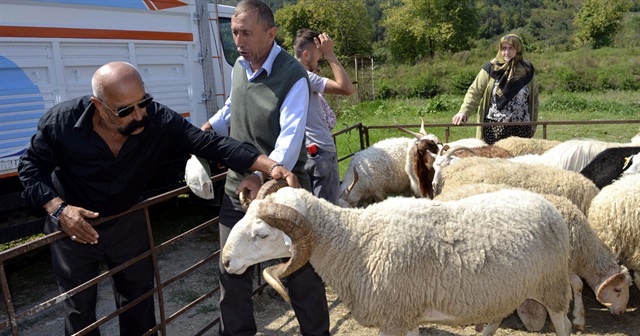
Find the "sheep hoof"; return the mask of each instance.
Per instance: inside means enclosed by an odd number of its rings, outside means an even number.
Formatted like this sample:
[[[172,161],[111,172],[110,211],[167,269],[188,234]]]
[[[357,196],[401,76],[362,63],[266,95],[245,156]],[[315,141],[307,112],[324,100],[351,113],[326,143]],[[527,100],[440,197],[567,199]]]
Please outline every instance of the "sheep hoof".
[[[583,318],[574,318],[572,321],[573,327],[578,330],[583,332],[585,329],[585,319]]]

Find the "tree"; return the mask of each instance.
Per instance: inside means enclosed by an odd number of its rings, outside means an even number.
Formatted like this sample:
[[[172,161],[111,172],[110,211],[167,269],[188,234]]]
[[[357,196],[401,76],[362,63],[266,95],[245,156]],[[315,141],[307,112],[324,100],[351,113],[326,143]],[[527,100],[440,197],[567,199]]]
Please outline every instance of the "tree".
[[[478,24],[475,6],[475,2],[470,0],[402,0],[399,5],[389,5],[384,10],[385,17],[382,23],[386,30],[386,39],[387,47],[396,59],[404,62],[416,60],[427,54],[433,57],[437,50],[454,52],[467,49],[472,41],[476,36]]]
[[[574,19],[574,24],[576,27],[574,38],[578,47],[585,46],[590,46],[595,49],[611,45],[616,34],[620,30],[622,21],[624,14],[630,7],[630,3],[626,0],[586,0]]]
[[[308,28],[329,34],[335,43],[335,51],[338,56],[349,56],[359,54],[369,55],[371,51],[371,43],[374,31],[373,24],[367,10],[364,0],[302,0],[294,5],[286,5],[275,13],[276,23],[279,27],[279,35],[282,39],[285,47],[291,48],[297,31],[301,28]]]

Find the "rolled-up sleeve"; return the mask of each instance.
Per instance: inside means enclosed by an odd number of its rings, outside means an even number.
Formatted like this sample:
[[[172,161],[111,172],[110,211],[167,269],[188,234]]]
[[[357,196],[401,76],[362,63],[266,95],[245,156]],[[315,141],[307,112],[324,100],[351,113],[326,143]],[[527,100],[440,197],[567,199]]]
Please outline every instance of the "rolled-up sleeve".
[[[203,131],[181,118],[176,118],[175,122],[180,122],[179,133],[182,137],[185,150],[190,153],[214,161],[219,162],[231,169],[238,172],[243,172],[248,170],[261,153],[254,145],[246,142],[241,142],[227,136],[223,136]]]

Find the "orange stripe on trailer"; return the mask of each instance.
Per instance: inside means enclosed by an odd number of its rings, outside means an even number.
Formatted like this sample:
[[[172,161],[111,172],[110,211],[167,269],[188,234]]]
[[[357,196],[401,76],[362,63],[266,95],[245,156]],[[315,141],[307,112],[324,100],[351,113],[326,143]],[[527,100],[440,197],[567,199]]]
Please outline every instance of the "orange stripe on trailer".
[[[106,39],[148,40],[179,41],[188,41],[190,42],[194,40],[192,33],[169,32],[146,31],[126,30],[96,29],[82,29],[68,28],[17,26],[0,26],[0,37],[19,37],[42,38],[57,38]]]
[[[16,172],[11,172],[13,173],[1,174],[0,175],[0,179],[12,177],[17,177],[18,175],[18,173]]]
[[[179,114],[185,118],[189,118],[190,116],[190,112],[183,112]]]
[[[162,10],[176,7],[187,6],[188,4],[178,0],[145,0],[146,3],[151,3],[155,9],[160,10]]]

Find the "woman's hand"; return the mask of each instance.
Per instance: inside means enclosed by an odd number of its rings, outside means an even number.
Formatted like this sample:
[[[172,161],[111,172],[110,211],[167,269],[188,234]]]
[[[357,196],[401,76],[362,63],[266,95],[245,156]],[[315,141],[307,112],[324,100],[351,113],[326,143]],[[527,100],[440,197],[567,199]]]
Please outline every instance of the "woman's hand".
[[[452,122],[454,125],[458,125],[462,124],[466,122],[467,118],[464,114],[465,113],[458,113],[452,118]]]

